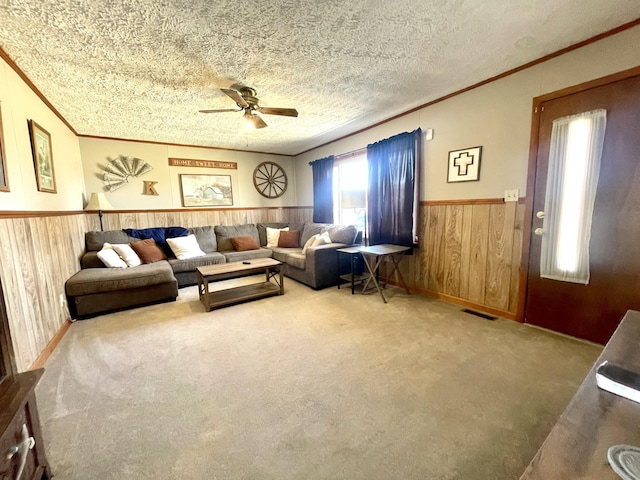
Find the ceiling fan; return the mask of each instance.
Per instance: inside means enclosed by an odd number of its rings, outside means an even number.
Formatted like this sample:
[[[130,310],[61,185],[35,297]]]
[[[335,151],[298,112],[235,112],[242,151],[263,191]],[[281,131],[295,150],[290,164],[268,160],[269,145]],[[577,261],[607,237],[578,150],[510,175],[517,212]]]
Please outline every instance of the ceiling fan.
[[[290,108],[285,108],[263,107],[259,105],[259,101],[257,97],[257,93],[253,88],[242,85],[234,84],[228,89],[220,89],[235,102],[239,109],[224,109],[200,110],[201,113],[218,113],[227,112],[244,111],[245,127],[251,129],[265,128],[267,124],[258,114],[258,112],[265,114],[274,115],[297,117],[298,113],[296,109]]]

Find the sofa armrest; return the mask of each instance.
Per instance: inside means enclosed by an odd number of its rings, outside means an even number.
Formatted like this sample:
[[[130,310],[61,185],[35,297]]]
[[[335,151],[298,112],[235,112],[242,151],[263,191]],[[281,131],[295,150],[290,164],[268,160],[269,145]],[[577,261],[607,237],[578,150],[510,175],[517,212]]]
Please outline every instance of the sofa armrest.
[[[81,258],[80,265],[81,263],[81,269],[94,268],[106,268],[104,264],[98,257],[98,251],[87,251]]]
[[[339,269],[338,264],[338,256],[337,249],[346,247],[346,244],[336,243],[331,243],[308,248],[305,255],[305,259],[306,271],[312,275],[315,279],[316,286],[322,286],[337,283]]]

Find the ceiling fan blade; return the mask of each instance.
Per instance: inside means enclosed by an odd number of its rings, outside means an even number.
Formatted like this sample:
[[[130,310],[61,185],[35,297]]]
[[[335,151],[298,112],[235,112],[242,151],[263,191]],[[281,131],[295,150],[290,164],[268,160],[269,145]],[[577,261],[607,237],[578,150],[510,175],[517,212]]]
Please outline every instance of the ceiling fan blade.
[[[200,113],[214,113],[231,112],[235,112],[242,111],[242,109],[214,109],[210,110],[199,110]]]
[[[256,129],[267,127],[267,125],[261,117],[256,114],[253,114],[253,123]]]
[[[292,108],[281,108],[263,107],[259,107],[259,111],[264,114],[277,115],[295,117],[299,116],[297,110]]]
[[[249,107],[249,105],[240,94],[238,91],[229,89],[221,89],[222,93],[223,92],[235,101],[239,106],[244,108]]]

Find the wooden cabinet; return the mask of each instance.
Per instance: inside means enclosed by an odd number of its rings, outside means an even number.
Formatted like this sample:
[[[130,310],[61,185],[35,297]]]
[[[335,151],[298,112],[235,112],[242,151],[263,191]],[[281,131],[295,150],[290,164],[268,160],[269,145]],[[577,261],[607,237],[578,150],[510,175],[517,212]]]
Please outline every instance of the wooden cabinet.
[[[44,370],[41,369],[5,377],[0,384],[0,480],[36,480],[51,479],[51,474],[44,450],[44,444],[41,433],[34,389]]]
[[[633,371],[640,372],[640,350],[638,346],[640,339],[640,311],[628,311],[627,313],[565,411],[522,476],[520,480],[621,480],[609,465],[607,457],[608,449],[612,446],[622,444],[640,446],[640,404],[597,388],[595,374],[596,368],[605,360]]]

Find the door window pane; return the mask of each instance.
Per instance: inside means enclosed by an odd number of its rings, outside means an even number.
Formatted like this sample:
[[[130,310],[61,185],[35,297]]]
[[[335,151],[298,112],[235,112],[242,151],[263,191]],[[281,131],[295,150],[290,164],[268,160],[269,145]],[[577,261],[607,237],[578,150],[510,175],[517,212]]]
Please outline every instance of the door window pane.
[[[553,122],[545,200],[542,244],[541,245],[541,277],[557,280],[587,284],[589,280],[589,246],[593,208],[595,200],[600,168],[600,161],[606,124],[606,111],[601,109],[557,119]]]

